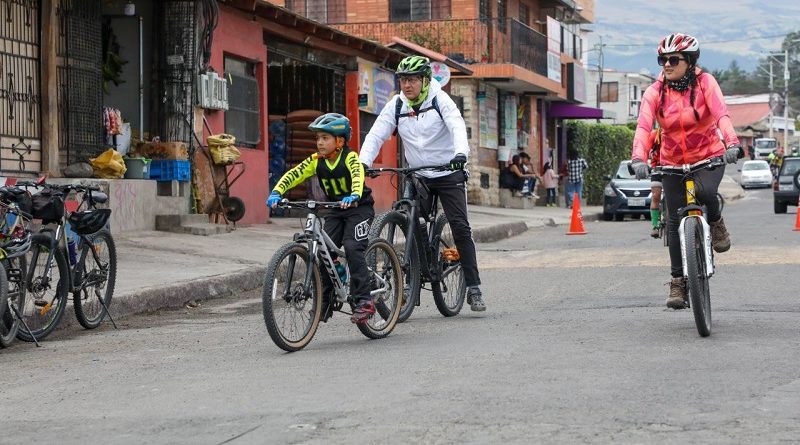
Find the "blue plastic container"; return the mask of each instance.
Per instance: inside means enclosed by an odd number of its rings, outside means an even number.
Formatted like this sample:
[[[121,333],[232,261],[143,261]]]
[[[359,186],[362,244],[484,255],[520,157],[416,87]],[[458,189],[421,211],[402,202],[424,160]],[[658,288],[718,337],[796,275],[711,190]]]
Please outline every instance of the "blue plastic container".
[[[184,181],[189,181],[191,177],[190,161],[186,160],[153,160],[150,165],[149,178],[159,181],[169,181],[173,180]]]

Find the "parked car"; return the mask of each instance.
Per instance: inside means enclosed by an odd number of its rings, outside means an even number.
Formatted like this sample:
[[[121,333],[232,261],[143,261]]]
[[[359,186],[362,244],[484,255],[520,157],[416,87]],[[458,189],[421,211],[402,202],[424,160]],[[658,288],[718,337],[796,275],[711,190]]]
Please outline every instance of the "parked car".
[[[603,220],[609,221],[613,218],[618,221],[623,220],[625,215],[650,217],[651,188],[649,179],[637,180],[628,168],[630,161],[621,161],[613,176],[604,176],[608,182],[604,190]]]
[[[782,213],[787,213],[787,205],[797,206],[800,195],[800,157],[793,156],[784,158],[776,179],[773,186],[774,210],[775,214]]]
[[[765,161],[761,160],[753,160],[749,161],[745,161],[741,169],[740,185],[744,188],[753,187],[769,187],[772,185],[773,179],[769,164]]]

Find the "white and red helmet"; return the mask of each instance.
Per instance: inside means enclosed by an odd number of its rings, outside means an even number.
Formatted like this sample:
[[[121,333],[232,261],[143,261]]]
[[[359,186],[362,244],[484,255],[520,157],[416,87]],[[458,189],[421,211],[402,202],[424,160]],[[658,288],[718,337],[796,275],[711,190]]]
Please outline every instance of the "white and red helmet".
[[[658,49],[658,55],[673,53],[691,53],[699,55],[700,46],[697,39],[687,34],[678,33],[673,33],[661,39]]]

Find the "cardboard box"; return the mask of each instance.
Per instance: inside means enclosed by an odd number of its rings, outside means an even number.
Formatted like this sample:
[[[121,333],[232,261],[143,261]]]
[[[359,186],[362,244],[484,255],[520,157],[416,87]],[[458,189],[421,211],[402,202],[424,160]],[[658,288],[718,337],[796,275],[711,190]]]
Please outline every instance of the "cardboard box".
[[[136,153],[140,156],[156,160],[188,160],[188,149],[186,143],[182,142],[147,142],[145,143],[140,143],[136,149]]]

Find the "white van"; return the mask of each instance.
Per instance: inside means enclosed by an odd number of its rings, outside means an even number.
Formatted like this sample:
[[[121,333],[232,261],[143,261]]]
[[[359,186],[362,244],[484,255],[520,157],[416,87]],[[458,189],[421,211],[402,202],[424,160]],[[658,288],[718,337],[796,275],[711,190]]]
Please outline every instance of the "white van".
[[[766,159],[769,155],[771,153],[777,149],[777,140],[774,138],[755,138],[754,141],[753,149],[755,152],[755,159]]]

